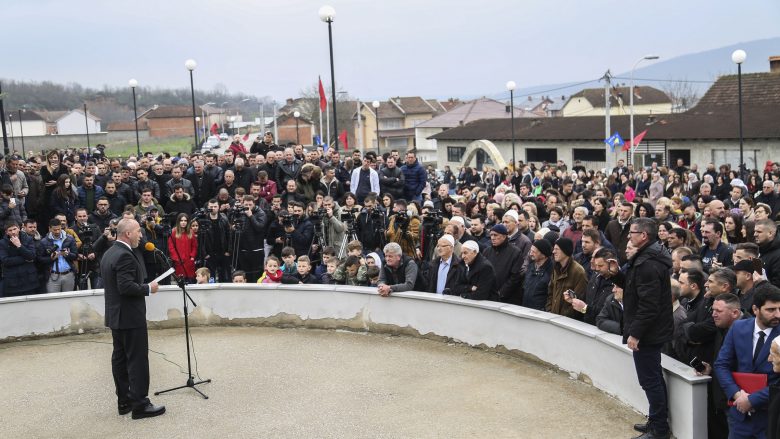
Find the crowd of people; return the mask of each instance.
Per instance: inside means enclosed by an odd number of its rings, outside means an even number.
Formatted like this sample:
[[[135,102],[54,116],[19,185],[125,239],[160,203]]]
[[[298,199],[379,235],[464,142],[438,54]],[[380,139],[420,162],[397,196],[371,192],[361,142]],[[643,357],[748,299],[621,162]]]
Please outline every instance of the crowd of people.
[[[635,427],[649,437],[666,437],[668,426],[660,355],[661,351],[713,377],[708,407],[711,438],[754,427],[767,412],[768,396],[735,392],[730,372],[742,360],[728,329],[749,317],[773,340],[780,322],[780,244],[776,222],[780,217],[780,166],[769,161],[763,170],[734,169],[728,164],[710,164],[704,169],[682,163],[636,168],[619,160],[615,169],[591,170],[578,163],[510,164],[506,169],[436,169],[419,163],[414,150],[381,154],[276,144],[270,131],[246,146],[236,137],[225,154],[202,153],[114,158],[103,149],[47,151],[24,158],[13,154],[0,159],[0,219],[5,232],[0,244],[3,297],[101,287],[99,260],[116,239],[116,224],[123,218],[135,219],[142,227],[142,243],[136,251],[150,280],[172,265],[178,277],[190,283],[228,282],[355,285],[376,287],[380,296],[410,290],[510,303],[563,315],[620,335],[635,354],[638,375],[652,405],[649,423]],[[780,362],[778,345],[768,338],[757,364],[767,370],[771,382],[778,382],[766,358],[770,350]],[[743,419],[741,423],[727,417],[732,399]]]

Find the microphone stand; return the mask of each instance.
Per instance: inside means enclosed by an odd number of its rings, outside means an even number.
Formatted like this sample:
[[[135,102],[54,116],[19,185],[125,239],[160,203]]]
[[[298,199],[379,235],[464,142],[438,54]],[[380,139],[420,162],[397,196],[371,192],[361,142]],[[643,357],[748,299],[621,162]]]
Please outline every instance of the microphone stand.
[[[158,395],[180,389],[185,388],[191,388],[201,395],[205,400],[209,397],[194,386],[205,383],[210,383],[212,379],[208,379],[196,382],[192,373],[190,350],[190,331],[188,317],[188,299],[192,303],[193,307],[197,307],[197,305],[187,291],[184,277],[172,274],[173,279],[182,291],[185,328],[185,333],[187,356],[188,379],[185,385],[175,387],[160,391],[155,392],[154,395]],[[163,258],[169,268],[173,268],[171,261],[161,250],[155,249]],[[178,255],[178,250],[174,244],[174,246]]]

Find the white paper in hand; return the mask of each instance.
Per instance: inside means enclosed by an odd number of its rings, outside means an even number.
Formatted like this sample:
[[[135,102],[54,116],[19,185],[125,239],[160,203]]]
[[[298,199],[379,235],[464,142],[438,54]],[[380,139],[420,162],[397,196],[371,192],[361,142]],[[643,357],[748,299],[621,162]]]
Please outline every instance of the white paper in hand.
[[[152,282],[160,284],[159,283],[159,282],[174,273],[174,268],[169,268],[168,270],[153,280]]]

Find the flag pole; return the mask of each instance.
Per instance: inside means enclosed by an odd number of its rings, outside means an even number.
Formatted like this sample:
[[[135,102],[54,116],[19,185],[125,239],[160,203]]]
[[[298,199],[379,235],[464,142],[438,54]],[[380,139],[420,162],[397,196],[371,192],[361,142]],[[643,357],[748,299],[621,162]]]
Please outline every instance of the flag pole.
[[[326,143],[329,149],[330,145],[330,111],[328,110],[329,106],[329,102],[326,102],[326,118],[327,124],[326,122],[327,130],[327,136]]]

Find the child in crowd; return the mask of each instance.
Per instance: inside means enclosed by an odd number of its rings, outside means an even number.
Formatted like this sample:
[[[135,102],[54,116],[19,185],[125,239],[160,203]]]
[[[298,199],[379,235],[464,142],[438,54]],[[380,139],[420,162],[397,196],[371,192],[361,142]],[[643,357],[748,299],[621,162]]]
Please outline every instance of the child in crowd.
[[[351,255],[346,258],[344,263],[337,268],[332,278],[337,282],[335,284],[357,286],[367,286],[368,284],[366,276],[366,266],[361,263],[361,258],[355,255]]]
[[[348,243],[347,248],[347,256],[353,256],[362,257],[363,247],[361,242],[356,240],[355,240]]]
[[[297,273],[294,275],[284,274],[282,278],[282,283],[289,284],[320,284],[319,280],[311,273],[311,262],[309,256],[303,255],[297,259]]]
[[[283,247],[281,254],[282,260],[284,263],[281,267],[281,271],[286,275],[295,275],[297,272],[295,251],[293,247]]]
[[[379,273],[380,269],[376,266],[368,266],[366,270],[366,276],[369,282],[369,286],[374,287],[378,286],[379,278]]]
[[[233,272],[232,277],[232,282],[235,283],[245,283],[247,282],[247,278],[246,273],[242,270],[237,270]]]
[[[210,276],[210,271],[209,269],[205,267],[201,267],[195,271],[196,283],[197,284],[206,284],[211,283]]]
[[[375,267],[379,268],[380,270],[382,266],[382,262],[378,253],[374,252],[373,252],[366,255],[365,261],[368,268]]]
[[[265,264],[265,269],[263,273],[256,283],[269,284],[281,283],[282,279],[283,273],[281,269],[279,269],[279,259],[272,255],[267,258]]]
[[[315,268],[314,274],[317,278],[321,278],[323,274],[327,272],[327,265],[329,261],[336,258],[336,252],[334,247],[330,246],[325,246],[322,252],[322,260],[320,264]]]
[[[321,274],[319,279],[321,284],[331,285],[336,283],[333,277],[339,265],[339,261],[336,257],[332,257],[327,263],[326,272]]]

